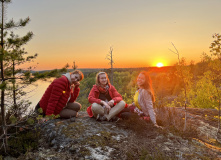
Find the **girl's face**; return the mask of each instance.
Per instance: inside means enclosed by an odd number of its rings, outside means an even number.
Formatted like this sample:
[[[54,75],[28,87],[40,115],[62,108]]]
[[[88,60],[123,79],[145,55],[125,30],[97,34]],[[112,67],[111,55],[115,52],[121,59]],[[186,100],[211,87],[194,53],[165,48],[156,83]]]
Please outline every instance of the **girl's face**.
[[[80,75],[78,74],[71,74],[70,76],[72,84],[75,84],[80,81]]]
[[[141,73],[141,74],[138,75],[137,80],[137,85],[140,87],[144,85],[146,78],[145,80],[145,75]]]
[[[99,83],[104,86],[107,84],[107,79],[106,74],[100,74],[99,77]]]

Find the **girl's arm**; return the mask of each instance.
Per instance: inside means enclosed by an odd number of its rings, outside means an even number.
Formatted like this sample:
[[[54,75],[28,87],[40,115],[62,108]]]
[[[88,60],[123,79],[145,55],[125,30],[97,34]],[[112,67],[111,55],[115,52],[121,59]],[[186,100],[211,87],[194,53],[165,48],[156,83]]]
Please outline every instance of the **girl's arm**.
[[[141,95],[142,93],[141,101],[143,102],[144,106],[141,106],[142,110],[146,116],[147,115],[149,114],[150,118],[154,125],[155,123],[156,125],[156,118],[155,113],[153,108],[153,104],[151,95],[148,91],[143,89]]]

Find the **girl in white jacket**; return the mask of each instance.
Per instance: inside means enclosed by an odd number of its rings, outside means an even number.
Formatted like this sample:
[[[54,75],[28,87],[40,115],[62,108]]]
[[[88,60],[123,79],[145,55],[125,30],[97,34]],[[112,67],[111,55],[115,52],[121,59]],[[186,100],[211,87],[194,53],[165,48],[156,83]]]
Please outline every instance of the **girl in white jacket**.
[[[149,75],[146,71],[141,71],[143,72],[140,72],[137,78],[137,84],[139,89],[136,92],[134,98],[134,102],[128,106],[132,112],[136,112],[139,115],[143,115],[146,117],[148,117],[149,116],[154,126],[159,127],[157,124],[156,120],[156,116],[153,107],[153,102],[155,101],[154,92],[152,87],[152,83],[151,79]]]

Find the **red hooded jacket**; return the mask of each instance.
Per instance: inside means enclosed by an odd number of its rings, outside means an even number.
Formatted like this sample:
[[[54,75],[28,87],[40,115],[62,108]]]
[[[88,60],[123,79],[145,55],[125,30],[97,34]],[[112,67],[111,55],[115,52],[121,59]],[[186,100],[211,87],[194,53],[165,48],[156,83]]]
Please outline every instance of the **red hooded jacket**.
[[[62,109],[66,106],[67,102],[73,102],[76,100],[79,94],[80,89],[77,85],[74,89],[74,92],[73,89],[70,84],[70,83],[66,76],[63,76],[59,78],[54,80],[49,86],[46,90],[44,94],[39,103],[41,108],[43,109],[43,111],[46,115],[50,115],[52,114],[56,115],[60,113]],[[69,101],[67,100],[69,99]],[[70,100],[69,98],[70,97]]]
[[[100,92],[97,86],[98,85],[93,85],[93,87],[90,92],[88,97],[89,103],[94,104],[92,103],[96,103],[100,104],[101,100],[102,99],[99,99]],[[108,90],[109,92],[109,94],[112,99],[112,101],[113,99],[115,104],[116,102],[116,104],[120,102],[122,100],[123,100],[121,95],[119,94],[115,88],[115,87],[110,84],[108,85],[110,86]],[[87,111],[90,117],[93,117],[93,113],[92,112],[91,107],[90,105],[87,109]]]

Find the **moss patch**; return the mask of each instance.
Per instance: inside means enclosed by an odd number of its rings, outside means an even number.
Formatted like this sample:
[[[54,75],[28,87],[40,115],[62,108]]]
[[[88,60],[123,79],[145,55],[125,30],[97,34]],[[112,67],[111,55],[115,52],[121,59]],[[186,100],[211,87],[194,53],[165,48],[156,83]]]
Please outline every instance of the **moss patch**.
[[[75,122],[73,123],[72,123],[67,126],[66,126],[62,129],[62,133],[66,135],[68,137],[72,138],[76,138],[83,134],[85,131],[85,125],[83,123],[79,122]]]
[[[105,131],[102,131],[97,134],[87,138],[86,140],[85,138],[85,144],[87,144],[94,148],[99,147],[100,147],[104,150],[105,150],[105,146],[112,146],[117,143],[117,140],[113,139],[112,135],[113,136],[116,135],[116,134]]]

